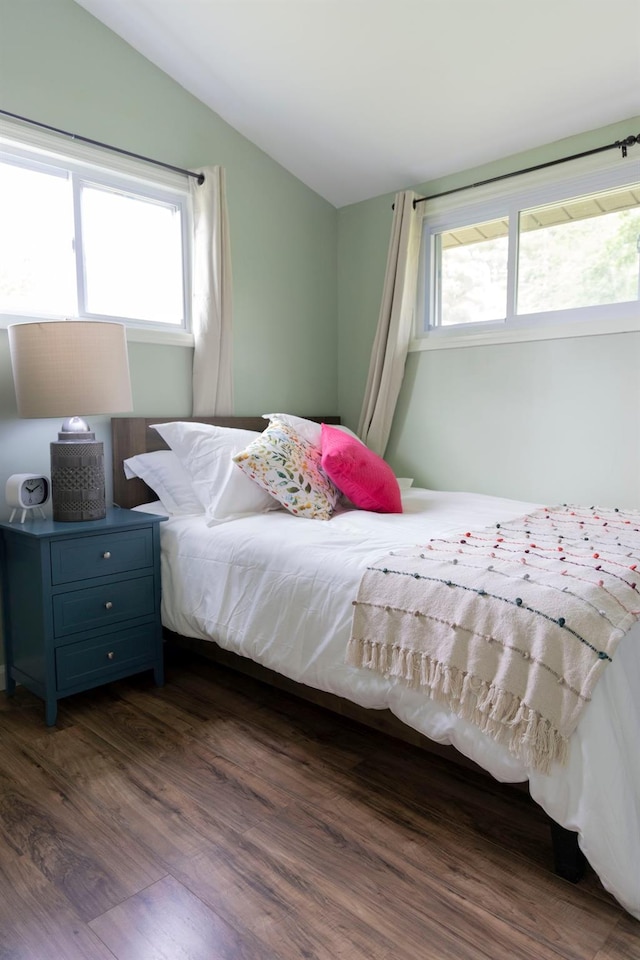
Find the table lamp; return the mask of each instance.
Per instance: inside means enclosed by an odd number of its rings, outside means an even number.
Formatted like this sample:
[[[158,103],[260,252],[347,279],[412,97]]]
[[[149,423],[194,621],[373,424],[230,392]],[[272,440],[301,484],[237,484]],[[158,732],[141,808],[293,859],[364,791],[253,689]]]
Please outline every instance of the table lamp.
[[[132,410],[132,402],[125,326],[119,323],[98,321],[66,320],[12,324],[8,328],[12,368],[19,416],[25,418],[65,417],[57,441],[51,443],[51,491],[54,521],[98,520],[106,516],[105,482],[103,443],[95,440],[95,435],[80,415],[124,413]]]

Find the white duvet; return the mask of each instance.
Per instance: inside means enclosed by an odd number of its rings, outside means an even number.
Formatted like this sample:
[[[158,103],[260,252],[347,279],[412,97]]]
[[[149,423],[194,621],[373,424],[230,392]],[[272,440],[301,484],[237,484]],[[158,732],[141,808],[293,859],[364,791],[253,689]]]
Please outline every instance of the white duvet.
[[[163,593],[163,623],[170,629],[186,636],[208,639],[299,682],[340,696],[372,709],[388,708],[401,720],[433,740],[454,746],[501,781],[529,781],[531,795],[556,822],[579,833],[581,848],[605,886],[632,915],[640,917],[640,623],[621,641],[613,662],[604,675],[571,740],[569,762],[547,776],[529,769],[473,726],[415,690],[344,663],[355,593],[365,567],[388,551],[425,542],[429,538],[518,517],[540,505],[479,495],[412,489],[403,495],[403,515],[381,515],[355,510],[341,510],[329,521],[304,520],[279,510],[209,527],[203,516],[176,517],[161,525]]]

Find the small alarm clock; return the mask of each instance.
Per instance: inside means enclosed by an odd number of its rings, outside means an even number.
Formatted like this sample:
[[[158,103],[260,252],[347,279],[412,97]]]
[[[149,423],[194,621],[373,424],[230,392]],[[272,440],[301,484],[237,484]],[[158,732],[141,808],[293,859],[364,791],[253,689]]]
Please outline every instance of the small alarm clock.
[[[28,511],[38,510],[42,518],[46,518],[42,508],[48,501],[50,497],[50,482],[48,478],[39,474],[23,473],[11,475],[7,480],[5,492],[7,504],[13,508],[8,522],[12,522],[18,510],[22,511],[20,522],[23,523]]]

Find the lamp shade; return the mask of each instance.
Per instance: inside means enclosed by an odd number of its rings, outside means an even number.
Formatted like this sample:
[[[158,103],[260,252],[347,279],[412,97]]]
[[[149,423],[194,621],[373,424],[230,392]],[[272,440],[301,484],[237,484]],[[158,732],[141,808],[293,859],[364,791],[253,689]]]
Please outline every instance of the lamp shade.
[[[66,320],[22,323],[9,326],[9,341],[18,413],[23,418],[67,417],[73,415],[107,414],[129,412],[132,408],[125,326],[119,323],[96,321]]]
[[[17,324],[9,326],[9,341],[18,412],[22,418],[65,417],[57,441],[50,443],[53,521],[82,521],[103,519],[106,515],[106,504],[103,443],[96,439],[88,424],[78,415],[123,413],[132,409],[132,403],[125,327],[118,322],[68,320]]]

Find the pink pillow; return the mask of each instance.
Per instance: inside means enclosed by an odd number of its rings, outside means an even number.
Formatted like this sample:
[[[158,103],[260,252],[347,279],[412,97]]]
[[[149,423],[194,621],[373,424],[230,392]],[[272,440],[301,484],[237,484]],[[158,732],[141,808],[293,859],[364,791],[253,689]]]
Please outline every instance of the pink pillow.
[[[321,464],[324,471],[334,483],[349,499],[354,505],[364,510],[387,513],[402,513],[402,505],[399,485],[393,472],[386,462],[362,443],[358,438],[323,423],[322,428],[322,451]]]

